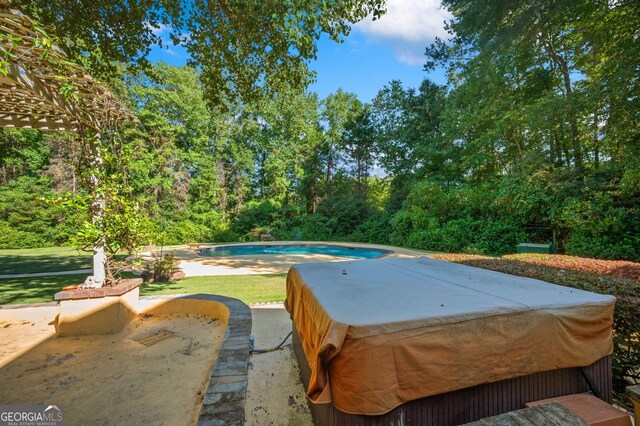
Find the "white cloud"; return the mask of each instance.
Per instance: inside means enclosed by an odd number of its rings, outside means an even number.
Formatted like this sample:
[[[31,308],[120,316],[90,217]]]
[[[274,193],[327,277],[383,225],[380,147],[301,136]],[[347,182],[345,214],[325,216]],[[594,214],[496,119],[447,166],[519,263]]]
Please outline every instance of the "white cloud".
[[[173,26],[160,23],[156,23],[157,27],[152,26],[148,21],[147,26],[155,36],[157,36],[161,39],[164,46],[176,46],[176,44],[172,42],[171,34],[173,31]],[[188,42],[191,36],[190,32],[184,32],[179,34],[178,38],[183,42]],[[177,54],[169,48],[167,53],[172,54]]]
[[[452,15],[441,7],[440,0],[387,0],[387,13],[377,21],[373,21],[369,18],[358,23],[354,28],[380,42],[390,45],[399,60],[412,65],[420,65],[425,62],[424,55],[425,47],[431,43],[436,37],[447,38],[447,34],[444,28],[444,22],[450,19]]]
[[[147,24],[151,31],[154,35],[159,36],[163,34],[164,33],[168,33],[171,29],[170,25],[166,25],[161,23],[156,23],[157,27],[150,25],[152,24]]]

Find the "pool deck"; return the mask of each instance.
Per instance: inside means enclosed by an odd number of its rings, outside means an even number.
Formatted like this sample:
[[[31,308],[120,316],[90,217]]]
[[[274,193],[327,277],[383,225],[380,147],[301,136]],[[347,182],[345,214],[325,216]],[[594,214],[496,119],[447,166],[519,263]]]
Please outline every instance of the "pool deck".
[[[194,249],[181,246],[169,250],[174,252],[177,257],[181,259],[180,266],[187,276],[236,275],[259,274],[286,274],[292,264],[316,262],[332,262],[356,260],[352,258],[315,254],[288,255],[290,254],[276,255],[265,254],[257,255],[241,255],[221,257],[200,256]],[[401,258],[411,258],[424,256],[429,253],[390,246],[356,243],[282,241],[271,242],[236,244],[232,245],[277,245],[320,244],[336,245],[346,247],[375,248],[392,251],[384,257]],[[200,248],[213,247],[218,245],[208,244],[202,244]],[[218,244],[226,246],[230,244]]]

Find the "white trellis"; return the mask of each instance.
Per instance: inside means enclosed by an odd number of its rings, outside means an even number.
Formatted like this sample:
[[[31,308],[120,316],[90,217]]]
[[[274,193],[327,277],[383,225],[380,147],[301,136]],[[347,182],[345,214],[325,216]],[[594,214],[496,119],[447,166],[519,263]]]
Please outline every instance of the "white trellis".
[[[84,69],[70,62],[62,50],[56,47],[37,23],[19,11],[1,7],[4,2],[0,1],[0,127],[22,129],[34,129],[46,131],[68,131],[72,132],[89,131],[97,138],[102,134],[120,123],[131,119],[130,113],[107,89],[86,73]],[[105,266],[106,258],[104,244],[94,247],[93,270],[94,274],[86,283],[95,286],[102,286],[105,278]],[[104,202],[97,195],[94,201],[98,217],[103,214]],[[94,149],[94,163],[100,165],[101,159]],[[96,187],[98,182],[94,175],[92,182]]]

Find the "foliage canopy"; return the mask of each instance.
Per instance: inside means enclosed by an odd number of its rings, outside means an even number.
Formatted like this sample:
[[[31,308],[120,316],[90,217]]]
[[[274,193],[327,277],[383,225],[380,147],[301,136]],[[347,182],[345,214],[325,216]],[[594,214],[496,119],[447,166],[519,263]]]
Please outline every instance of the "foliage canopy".
[[[14,5],[41,22],[54,28],[61,39],[60,45],[76,60],[97,77],[109,81],[117,73],[116,64],[126,64],[133,69],[151,70],[147,57],[152,46],[167,43],[158,33],[158,29],[169,29],[171,43],[184,46],[192,57],[192,64],[201,70],[201,78],[206,88],[205,97],[214,104],[235,102],[238,97],[247,102],[291,88],[302,91],[314,77],[308,68],[309,61],[315,58],[318,40],[323,32],[337,42],[350,32],[350,25],[370,15],[375,19],[384,14],[385,0],[347,0],[335,1],[313,0],[292,1],[270,0],[212,0],[167,1],[155,0],[120,0],[107,2],[56,0],[49,1],[19,0]]]

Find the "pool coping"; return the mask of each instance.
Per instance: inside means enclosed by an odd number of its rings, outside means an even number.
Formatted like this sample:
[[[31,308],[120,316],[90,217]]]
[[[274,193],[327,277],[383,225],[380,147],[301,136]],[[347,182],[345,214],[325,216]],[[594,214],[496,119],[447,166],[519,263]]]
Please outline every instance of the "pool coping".
[[[187,294],[183,295],[170,295],[140,296],[144,300],[167,300],[180,298],[187,299],[207,300],[222,303],[230,310],[226,332],[219,350],[218,355],[210,375],[209,383],[204,393],[202,405],[199,412],[197,424],[203,426],[243,426],[245,421],[245,407],[248,378],[248,369],[250,353],[250,336],[252,324],[252,318],[249,306],[237,299],[218,295],[206,294]]]
[[[356,244],[333,242],[306,242],[284,241],[270,241],[268,242],[256,242],[234,243],[224,243],[212,245],[203,245],[198,248],[193,250],[200,258],[210,258],[236,256],[274,255],[280,255],[283,253],[267,253],[245,254],[239,254],[215,256],[207,256],[202,252],[232,247],[264,246],[268,247],[275,246],[324,246],[357,249],[367,249],[382,252],[380,255],[372,258],[362,258],[358,257],[342,256],[334,254],[314,253],[313,254],[324,255],[354,260],[380,259],[398,252],[389,248],[383,248],[372,245],[368,246],[362,243],[354,243]],[[287,255],[298,255],[298,253],[291,253]]]

